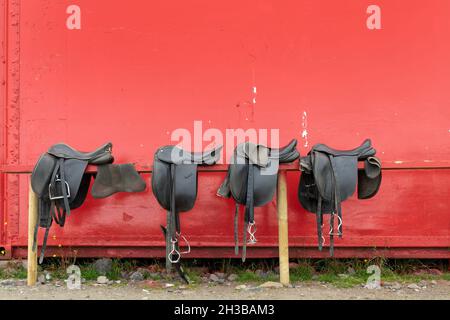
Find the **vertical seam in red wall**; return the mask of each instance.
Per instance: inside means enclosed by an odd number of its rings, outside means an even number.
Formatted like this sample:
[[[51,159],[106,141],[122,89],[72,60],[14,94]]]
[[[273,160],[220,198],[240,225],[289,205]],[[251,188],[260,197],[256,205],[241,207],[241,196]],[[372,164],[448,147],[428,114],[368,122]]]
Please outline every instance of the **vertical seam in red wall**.
[[[7,65],[8,61],[7,56],[7,36],[8,30],[7,26],[8,24],[7,19],[8,5],[7,0],[0,0],[1,6],[0,4],[1,10],[0,15],[2,23],[0,27],[1,34],[0,36],[1,50],[0,80],[1,84],[0,89],[0,108],[1,112],[0,117],[0,165],[4,165],[6,157],[6,125],[5,121],[6,117],[7,93]],[[0,244],[5,242],[4,222],[6,206],[5,200],[6,198],[5,191],[6,175],[0,171],[0,220],[1,224],[0,229]]]
[[[5,77],[4,94],[2,116],[1,122],[2,128],[2,150],[0,156],[0,160],[4,167],[12,165],[16,165],[20,163],[20,61],[20,28],[19,24],[20,18],[20,0],[2,0],[4,9],[3,12],[4,17],[3,34],[4,48],[3,48],[5,60],[4,69],[3,73]],[[6,244],[10,244],[14,234],[18,234],[19,228],[20,207],[19,196],[20,187],[18,175],[13,175],[3,174],[1,181],[2,212],[0,214],[0,243]]]

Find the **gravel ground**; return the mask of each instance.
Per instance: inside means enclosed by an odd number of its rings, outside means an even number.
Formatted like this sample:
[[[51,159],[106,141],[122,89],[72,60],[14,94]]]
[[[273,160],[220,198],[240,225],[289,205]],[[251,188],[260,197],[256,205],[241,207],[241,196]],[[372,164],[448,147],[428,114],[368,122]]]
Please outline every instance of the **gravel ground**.
[[[433,284],[427,285],[426,288],[416,289],[408,288],[408,284],[397,285],[396,289],[386,286],[379,289],[370,290],[362,287],[344,288],[337,288],[331,285],[318,282],[299,283],[290,288],[257,288],[257,284],[246,284],[245,289],[239,290],[235,288],[242,283],[230,283],[222,285],[208,284],[202,284],[194,288],[181,286],[164,288],[164,283],[158,284],[144,281],[136,283],[105,285],[100,285],[93,283],[83,284],[81,289],[69,290],[64,283],[57,285],[50,283],[33,287],[26,287],[23,281],[17,281],[13,284],[0,285],[0,300],[7,300],[15,299],[20,300],[30,300],[34,299],[51,300],[67,299],[72,300],[120,299],[143,300],[164,300],[175,299],[212,300],[220,298],[222,300],[232,299],[239,300],[276,299],[331,299],[350,300],[373,299],[396,299],[404,300],[433,299],[441,299],[450,300],[450,281],[440,280]],[[151,284],[163,287],[163,288],[150,288]]]

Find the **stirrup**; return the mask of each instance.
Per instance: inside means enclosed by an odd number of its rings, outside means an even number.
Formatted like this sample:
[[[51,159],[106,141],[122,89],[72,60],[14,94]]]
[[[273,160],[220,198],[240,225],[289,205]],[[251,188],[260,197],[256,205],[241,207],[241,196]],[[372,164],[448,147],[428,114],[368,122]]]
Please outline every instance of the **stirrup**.
[[[257,243],[257,240],[255,235],[257,230],[255,222],[250,222],[247,227],[247,231],[249,235],[249,239],[248,239],[247,243],[251,245]]]
[[[167,257],[168,259],[172,264],[177,263],[180,261],[181,256],[180,252],[176,249],[176,244],[178,241],[178,239],[173,239],[172,237],[171,241],[172,245],[172,249],[170,253],[169,253]],[[173,260],[173,256],[176,255],[177,257],[177,259],[175,260]]]
[[[334,233],[334,229],[333,225],[330,224],[330,228],[329,235],[336,236],[342,236],[342,232],[340,231],[342,226],[342,218],[334,213],[331,214],[335,216],[338,218],[338,228],[337,226],[338,232],[336,233]]]
[[[51,190],[52,185],[50,182],[49,187],[49,199],[52,200],[63,199],[64,197],[63,195],[59,196],[53,196]],[[67,198],[70,198],[70,187],[67,181],[64,181],[66,187],[67,193]],[[56,179],[55,180],[55,185],[58,182],[62,182],[62,180],[58,178]]]
[[[184,236],[180,233],[176,233],[177,238],[178,238],[177,242],[179,242],[180,237],[182,238],[187,245],[188,248],[187,251],[184,251],[178,253],[180,254],[186,254],[190,253],[191,249],[190,245],[185,236]]]

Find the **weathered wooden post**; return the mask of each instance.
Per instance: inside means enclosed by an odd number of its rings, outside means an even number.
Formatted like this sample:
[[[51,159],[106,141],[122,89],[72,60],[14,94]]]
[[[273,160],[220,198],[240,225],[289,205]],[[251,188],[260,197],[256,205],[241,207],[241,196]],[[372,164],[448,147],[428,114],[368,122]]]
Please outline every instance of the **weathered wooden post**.
[[[288,231],[288,218],[287,195],[286,170],[280,170],[278,174],[277,195],[277,203],[278,225],[279,249],[279,257],[280,281],[283,285],[287,285],[290,283],[289,274],[289,254]]]
[[[37,249],[33,252],[33,243],[34,233],[35,227],[38,222],[37,220],[38,216],[38,199],[31,186],[31,181],[29,185],[28,202],[28,245],[27,276],[27,285],[32,286],[36,284],[37,276]]]

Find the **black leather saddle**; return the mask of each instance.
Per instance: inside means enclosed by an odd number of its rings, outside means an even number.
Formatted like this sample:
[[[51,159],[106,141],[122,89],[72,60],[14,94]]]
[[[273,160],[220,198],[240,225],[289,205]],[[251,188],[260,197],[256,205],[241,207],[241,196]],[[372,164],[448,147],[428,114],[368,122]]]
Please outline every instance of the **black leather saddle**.
[[[31,186],[39,199],[38,220],[34,234],[33,250],[37,250],[37,238],[38,226],[46,229],[39,262],[42,263],[44,257],[49,231],[53,221],[62,227],[65,225],[66,216],[70,215],[71,211],[81,206],[85,200],[89,189],[91,179],[93,174],[85,173],[88,164],[97,165],[98,169],[92,191],[95,198],[102,198],[121,191],[134,192],[142,191],[146,188],[145,183],[136,171],[132,164],[117,165],[111,164],[114,160],[112,153],[112,143],[107,143],[92,152],[81,152],[63,143],[52,145],[39,159],[33,170],[31,178]]]
[[[194,206],[197,195],[198,179],[197,167],[200,165],[212,165],[216,163],[220,157],[221,146],[205,152],[193,153],[184,150],[176,146],[164,146],[157,150],[154,157],[152,176],[151,180],[153,192],[158,202],[167,212],[167,227],[161,226],[166,242],[166,251],[167,259],[173,264],[183,280],[189,283],[189,280],[183,271],[180,262],[181,255],[190,252],[190,246],[186,239],[181,233],[179,213],[191,210]],[[185,251],[181,252],[179,246],[180,240],[184,240],[189,248]]]
[[[236,203],[235,211],[234,224],[235,254],[239,255],[238,223],[239,205],[245,205],[245,223],[243,240],[242,259],[245,262],[246,255],[247,233],[249,234],[248,244],[255,244],[257,240],[255,236],[256,230],[256,226],[254,218],[254,207],[263,206],[272,200],[276,189],[278,173],[278,164],[292,162],[299,158],[299,153],[296,148],[297,144],[297,140],[293,139],[287,146],[277,149],[268,147],[248,142],[239,144],[235,149],[228,168],[227,176],[218,190],[216,195],[227,198],[232,196]]]
[[[341,202],[353,195],[358,185],[358,199],[365,199],[371,198],[378,192],[381,182],[381,161],[375,156],[376,150],[372,147],[370,139],[366,139],[360,146],[352,150],[335,150],[323,144],[315,144],[306,157],[301,157],[300,168],[302,172],[298,190],[298,197],[302,206],[307,210],[316,214],[319,249],[320,251],[325,243],[323,235],[323,214],[330,214],[330,256],[334,255],[334,235],[342,237],[342,217]],[[337,234],[334,230],[334,219],[336,215],[338,221]],[[358,161],[364,161],[364,169],[358,169]]]
[[[34,236],[33,250],[37,249],[37,236],[38,226],[46,228],[43,245],[41,251],[39,263],[42,263],[45,251],[49,230],[53,221],[63,227],[65,223],[66,215],[70,215],[71,210],[75,209],[81,206],[85,199],[90,185],[91,175],[84,174],[88,164],[101,165],[111,163],[114,159],[111,153],[112,149],[112,143],[107,143],[92,152],[80,152],[65,144],[61,143],[50,147],[48,151],[41,156],[34,168],[31,178],[31,185],[33,190],[37,195],[39,199],[39,214]]]

